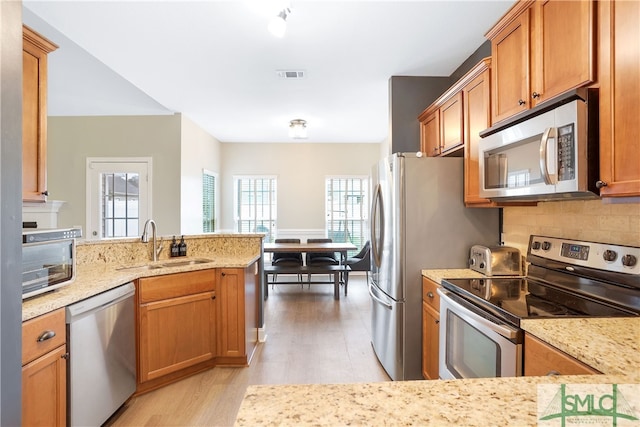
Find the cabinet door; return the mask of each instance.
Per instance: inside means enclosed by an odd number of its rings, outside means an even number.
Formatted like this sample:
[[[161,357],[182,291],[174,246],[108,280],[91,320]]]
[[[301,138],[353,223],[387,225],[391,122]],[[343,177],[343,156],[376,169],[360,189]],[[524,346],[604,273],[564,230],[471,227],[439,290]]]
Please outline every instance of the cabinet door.
[[[439,312],[435,310],[427,303],[423,301],[423,342],[422,357],[423,377],[426,379],[439,379]]]
[[[640,60],[640,26],[637,19],[640,14],[640,2],[634,1],[598,1],[600,30],[599,60],[600,100],[600,180],[607,184],[599,191],[602,197],[640,196],[640,137],[640,122],[638,118],[640,114]]]
[[[495,206],[490,200],[479,197],[479,188],[480,184],[479,175],[479,161],[478,156],[479,144],[481,139],[479,133],[490,126],[490,84],[489,79],[491,70],[487,69],[463,88],[464,124],[465,151],[464,162],[465,175],[464,194],[464,201],[467,206]]]
[[[198,294],[175,298],[144,304],[139,307],[139,383],[151,380],[213,358],[215,354],[215,292],[206,292]]]
[[[440,109],[441,131],[441,138],[440,145],[441,153],[446,153],[455,148],[460,147],[463,143],[463,127],[462,94],[463,93],[459,92],[443,104]]]
[[[563,1],[537,0],[533,7],[533,20],[535,27],[533,32],[532,69],[533,78],[531,90],[532,107],[571,89],[580,87],[594,80],[595,67],[594,54],[594,23],[594,3],[590,1]]]
[[[58,47],[28,28],[24,26],[23,31],[23,159],[22,169],[23,181],[23,200],[41,202],[46,200],[46,171],[47,101],[47,54]]]
[[[66,378],[66,346],[63,345],[22,367],[22,426],[66,426]]]
[[[438,156],[440,153],[440,120],[439,111],[437,110],[430,114],[420,123],[421,143],[421,151],[425,153],[428,156]]]
[[[530,40],[529,36],[530,18],[530,10],[526,9],[512,22],[493,37],[491,42],[492,48],[492,72],[493,76],[492,85],[492,120],[494,124],[499,121],[530,108],[530,99],[528,95],[530,86],[529,71]]]
[[[562,375],[574,375],[599,374],[600,372],[579,361],[571,356],[544,342],[528,334],[525,334],[524,347],[524,376],[531,376]]]
[[[218,330],[218,355],[228,357],[246,357],[245,329],[245,303],[244,280],[244,269],[230,269],[219,269],[218,285],[218,309],[219,313]]]

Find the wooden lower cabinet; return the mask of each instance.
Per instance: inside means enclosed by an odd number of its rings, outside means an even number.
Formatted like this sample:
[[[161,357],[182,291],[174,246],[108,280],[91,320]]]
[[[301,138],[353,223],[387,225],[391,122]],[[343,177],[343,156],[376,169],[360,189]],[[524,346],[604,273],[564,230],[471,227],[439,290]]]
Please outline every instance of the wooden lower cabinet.
[[[185,375],[213,366],[216,350],[216,269],[210,269],[138,279],[138,392],[157,387]]]
[[[422,333],[422,372],[425,379],[439,379],[439,325],[440,321],[439,306],[439,297],[436,292],[440,285],[429,279],[423,277],[423,304]]]
[[[527,333],[524,342],[524,376],[570,375],[600,374],[600,372],[545,342]]]
[[[256,262],[246,268],[226,268],[218,269],[218,338],[218,364],[246,366],[249,362],[258,343],[258,332],[257,327],[258,317],[257,310],[259,280],[258,263]]]
[[[22,426],[65,426],[67,415],[67,362],[65,312],[63,308],[24,322],[22,329]]]

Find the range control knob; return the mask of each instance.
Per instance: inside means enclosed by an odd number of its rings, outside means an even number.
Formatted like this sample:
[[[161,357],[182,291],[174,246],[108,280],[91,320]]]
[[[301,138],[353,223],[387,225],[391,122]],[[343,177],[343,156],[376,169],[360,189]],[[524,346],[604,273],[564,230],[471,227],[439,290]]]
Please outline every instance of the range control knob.
[[[603,254],[603,258],[605,261],[612,262],[616,260],[617,258],[617,254],[615,251],[611,250],[605,250]]]
[[[636,256],[629,254],[627,254],[622,257],[621,262],[622,260],[622,265],[629,267],[632,267],[636,265],[637,261],[637,260]]]
[[[536,250],[540,249],[541,245],[539,241],[534,241],[532,244],[532,249]]]
[[[551,243],[547,241],[546,241],[542,243],[542,249],[546,251],[547,251],[551,249]]]

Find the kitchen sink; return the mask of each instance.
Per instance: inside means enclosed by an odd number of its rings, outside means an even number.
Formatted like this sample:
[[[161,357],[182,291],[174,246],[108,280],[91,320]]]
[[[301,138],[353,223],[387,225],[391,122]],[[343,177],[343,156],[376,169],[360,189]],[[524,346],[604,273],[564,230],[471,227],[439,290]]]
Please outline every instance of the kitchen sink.
[[[179,261],[167,262],[156,264],[149,264],[121,267],[115,269],[117,270],[154,270],[164,268],[185,266],[203,264],[213,262],[209,259],[205,259],[200,258],[196,259],[192,259]]]

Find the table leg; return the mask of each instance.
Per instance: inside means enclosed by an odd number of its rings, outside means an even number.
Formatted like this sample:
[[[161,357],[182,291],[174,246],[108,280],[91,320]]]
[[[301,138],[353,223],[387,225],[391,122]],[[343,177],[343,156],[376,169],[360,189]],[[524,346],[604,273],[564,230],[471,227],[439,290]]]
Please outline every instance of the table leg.
[[[334,299],[339,301],[340,297],[339,293],[340,283],[340,273],[339,271],[335,271],[333,272],[334,280]]]

